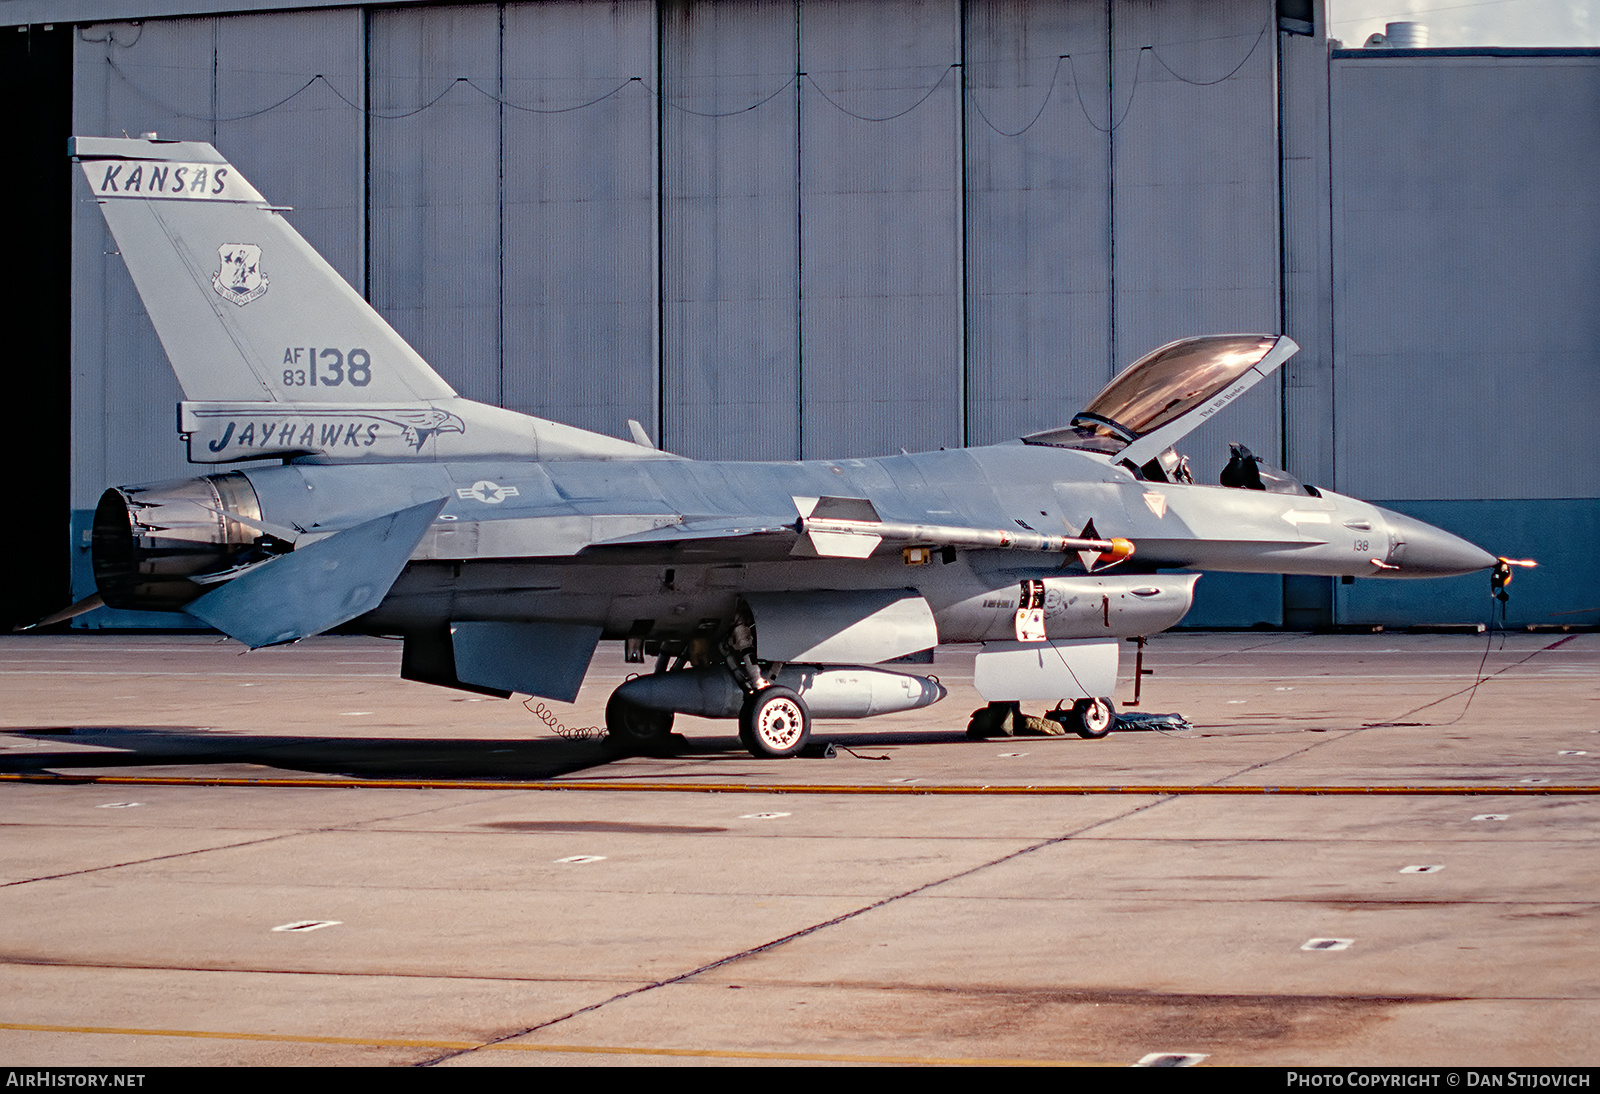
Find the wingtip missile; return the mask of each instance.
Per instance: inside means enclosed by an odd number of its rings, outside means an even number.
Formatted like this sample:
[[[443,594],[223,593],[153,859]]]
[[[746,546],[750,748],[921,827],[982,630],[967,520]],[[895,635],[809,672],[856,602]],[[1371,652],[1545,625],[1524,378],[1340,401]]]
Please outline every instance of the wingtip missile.
[[[1001,549],[1056,553],[1076,552],[1088,570],[1120,562],[1133,555],[1136,546],[1128,539],[1061,536],[1009,529],[802,516],[794,526],[797,532],[809,539],[817,554],[824,557],[866,557],[882,541],[971,549]]]

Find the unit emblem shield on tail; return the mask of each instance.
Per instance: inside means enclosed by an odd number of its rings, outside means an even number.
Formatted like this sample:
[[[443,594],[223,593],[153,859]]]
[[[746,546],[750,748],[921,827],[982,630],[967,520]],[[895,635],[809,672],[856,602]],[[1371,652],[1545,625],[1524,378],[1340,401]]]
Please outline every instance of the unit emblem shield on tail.
[[[213,288],[219,296],[240,306],[247,304],[266,293],[269,285],[268,278],[261,269],[261,247],[255,244],[225,243],[219,247],[219,268],[212,280]]]

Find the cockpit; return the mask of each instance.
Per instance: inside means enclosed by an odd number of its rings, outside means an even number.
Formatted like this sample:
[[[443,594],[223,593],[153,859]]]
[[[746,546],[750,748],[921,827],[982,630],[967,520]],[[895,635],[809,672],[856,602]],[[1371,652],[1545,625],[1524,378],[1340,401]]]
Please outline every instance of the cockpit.
[[[1299,349],[1288,337],[1263,334],[1226,334],[1181,339],[1153,350],[1117,376],[1065,427],[1027,434],[1023,443],[1104,453],[1146,481],[1189,483],[1195,481],[1187,458],[1177,453],[1172,445],[1273,371]],[[1285,493],[1318,493],[1286,473],[1266,465],[1244,445],[1235,444],[1230,462],[1220,478],[1223,485]]]

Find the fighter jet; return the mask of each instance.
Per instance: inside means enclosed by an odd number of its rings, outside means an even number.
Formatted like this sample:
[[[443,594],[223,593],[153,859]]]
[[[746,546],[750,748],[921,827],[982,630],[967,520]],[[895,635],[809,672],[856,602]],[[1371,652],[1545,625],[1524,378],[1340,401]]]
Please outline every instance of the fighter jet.
[[[402,677],[480,693],[574,700],[600,640],[622,640],[626,662],[654,665],[613,692],[605,712],[609,738],[635,750],[661,747],[677,714],[738,719],[742,743],[757,757],[792,757],[807,745],[812,718],[855,718],[928,706],[946,695],[937,679],[908,669],[941,643],[980,643],[974,685],[993,708],[1033,701],[1054,702],[1064,725],[1089,738],[1110,731],[1121,640],[1160,632],[1184,618],[1201,570],[1391,578],[1461,574],[1498,565],[1490,553],[1426,523],[1298,481],[1243,449],[1229,486],[1198,483],[1173,445],[1279,367],[1298,348],[1287,336],[1253,333],[1194,336],[1157,348],[1123,371],[1067,425],[994,446],[873,458],[750,463],[692,461],[657,449],[636,421],[627,441],[461,398],[209,143],[78,137],[71,146],[180,382],[179,430],[191,463],[245,465],[190,479],[107,489],[93,517],[92,557],[99,598],[114,608],[183,612],[256,649],[346,626],[403,639]]]

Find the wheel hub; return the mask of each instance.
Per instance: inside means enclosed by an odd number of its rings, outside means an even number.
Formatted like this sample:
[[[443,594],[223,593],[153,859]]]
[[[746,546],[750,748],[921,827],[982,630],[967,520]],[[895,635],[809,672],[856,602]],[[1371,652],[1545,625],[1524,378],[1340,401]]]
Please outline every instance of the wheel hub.
[[[759,713],[756,729],[763,742],[776,750],[785,749],[793,745],[802,731],[803,721],[801,712],[795,704],[786,700],[780,700],[766,705]]]

